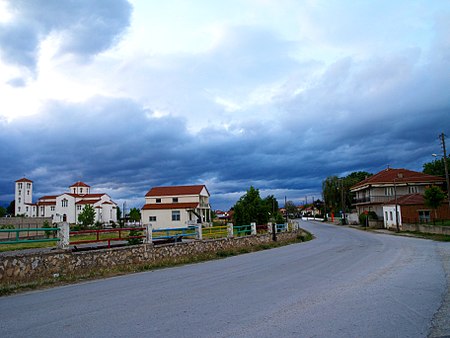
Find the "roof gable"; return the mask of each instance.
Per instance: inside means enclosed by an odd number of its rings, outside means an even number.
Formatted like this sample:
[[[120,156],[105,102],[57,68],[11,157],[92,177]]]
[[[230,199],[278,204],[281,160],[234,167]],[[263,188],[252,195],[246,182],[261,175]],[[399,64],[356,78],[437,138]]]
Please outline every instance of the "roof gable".
[[[83,182],[79,181],[75,183],[70,186],[70,188],[75,187],[91,187]]]
[[[24,182],[33,183],[33,181],[24,177],[25,178],[22,178],[18,180],[14,181],[17,182]]]
[[[197,195],[202,194],[203,188],[209,197],[209,193],[205,185],[191,185],[189,186],[174,186],[158,187],[154,187],[147,192],[146,197],[172,196],[193,195]]]

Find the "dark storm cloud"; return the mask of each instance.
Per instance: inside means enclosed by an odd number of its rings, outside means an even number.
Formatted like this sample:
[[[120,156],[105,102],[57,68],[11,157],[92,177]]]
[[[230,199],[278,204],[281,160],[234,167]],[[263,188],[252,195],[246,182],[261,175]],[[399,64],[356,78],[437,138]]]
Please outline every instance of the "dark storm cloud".
[[[34,73],[36,65],[40,43],[49,35],[53,33],[59,35],[61,42],[59,47],[61,53],[68,53],[84,57],[94,55],[111,47],[117,39],[130,24],[131,6],[126,0],[99,0],[95,1],[85,0],[72,1],[42,0],[29,1],[23,0],[14,0],[9,3],[9,7],[13,15],[12,21],[0,25],[0,54],[6,62],[26,67]]]

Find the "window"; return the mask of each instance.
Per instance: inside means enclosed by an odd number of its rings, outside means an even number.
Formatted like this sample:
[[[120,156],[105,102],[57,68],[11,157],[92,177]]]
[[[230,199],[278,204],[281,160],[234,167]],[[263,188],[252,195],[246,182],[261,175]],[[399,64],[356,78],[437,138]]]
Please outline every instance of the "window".
[[[389,212],[385,211],[385,219],[388,220],[388,213]]]
[[[29,183],[27,183],[27,189],[30,189],[31,188],[31,184]]]
[[[178,197],[173,197],[175,198],[172,198],[173,203],[178,203]]]
[[[83,191],[83,188],[80,188],[80,192],[82,195]]]
[[[430,211],[428,210],[421,210],[423,211],[419,211],[419,222],[422,223],[426,223],[430,222]]]
[[[174,211],[172,211],[172,221],[180,221],[180,211],[176,210]]]
[[[161,203],[161,198],[156,198],[156,203]]]
[[[30,193],[30,190],[27,190],[27,194],[29,197]]]
[[[21,207],[19,205],[18,210],[19,213],[21,211]]]
[[[409,186],[409,187],[408,189],[410,194],[418,193],[418,187],[416,186]]]
[[[63,199],[61,202],[62,207],[67,207],[68,205],[68,200],[67,199]]]
[[[394,194],[394,188],[392,187],[386,187],[385,190],[385,196],[393,196]]]
[[[18,190],[18,194],[21,195],[21,190]]]
[[[19,196],[18,201],[18,203],[21,203],[21,198]]]
[[[27,213],[29,211],[29,207],[27,205],[26,209]]]
[[[152,222],[156,222],[157,218],[156,220],[156,216],[149,216],[149,221]]]
[[[51,211],[55,211],[55,206],[51,206],[50,209]]]
[[[81,211],[82,209],[82,205],[77,205],[77,210]]]
[[[19,189],[22,189],[23,186],[22,183],[19,183],[18,185]]]
[[[394,212],[390,211],[390,220],[393,221],[393,213]]]

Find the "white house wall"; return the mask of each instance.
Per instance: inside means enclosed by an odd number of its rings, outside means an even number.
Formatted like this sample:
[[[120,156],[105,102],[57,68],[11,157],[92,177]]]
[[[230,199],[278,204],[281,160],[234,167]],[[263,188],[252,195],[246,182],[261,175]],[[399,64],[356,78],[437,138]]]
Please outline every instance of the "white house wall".
[[[384,228],[396,228],[397,223],[396,222],[395,212],[396,210],[395,205],[384,205],[383,208]],[[400,205],[397,205],[398,219],[398,224],[400,225],[402,224],[401,209]]]

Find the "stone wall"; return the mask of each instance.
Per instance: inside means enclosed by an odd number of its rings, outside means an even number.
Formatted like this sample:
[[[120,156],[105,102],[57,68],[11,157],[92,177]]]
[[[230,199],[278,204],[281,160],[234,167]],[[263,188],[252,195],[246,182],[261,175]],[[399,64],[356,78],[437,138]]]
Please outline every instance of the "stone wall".
[[[125,247],[76,252],[59,250],[51,252],[40,252],[24,254],[0,254],[0,285],[29,282],[57,277],[67,277],[79,275],[88,275],[98,270],[106,270],[116,267],[124,267],[132,265],[154,265],[160,262],[175,263],[182,258],[192,258],[207,253],[214,253],[227,250],[246,248],[256,245],[272,242],[271,234],[231,238],[187,242],[168,245],[156,246],[145,244]],[[277,234],[277,240],[281,242],[294,239],[304,231],[299,231]]]
[[[404,231],[415,231],[424,233],[437,234],[449,235],[450,237],[450,227],[448,226],[426,225],[428,224],[402,224],[400,228]]]

